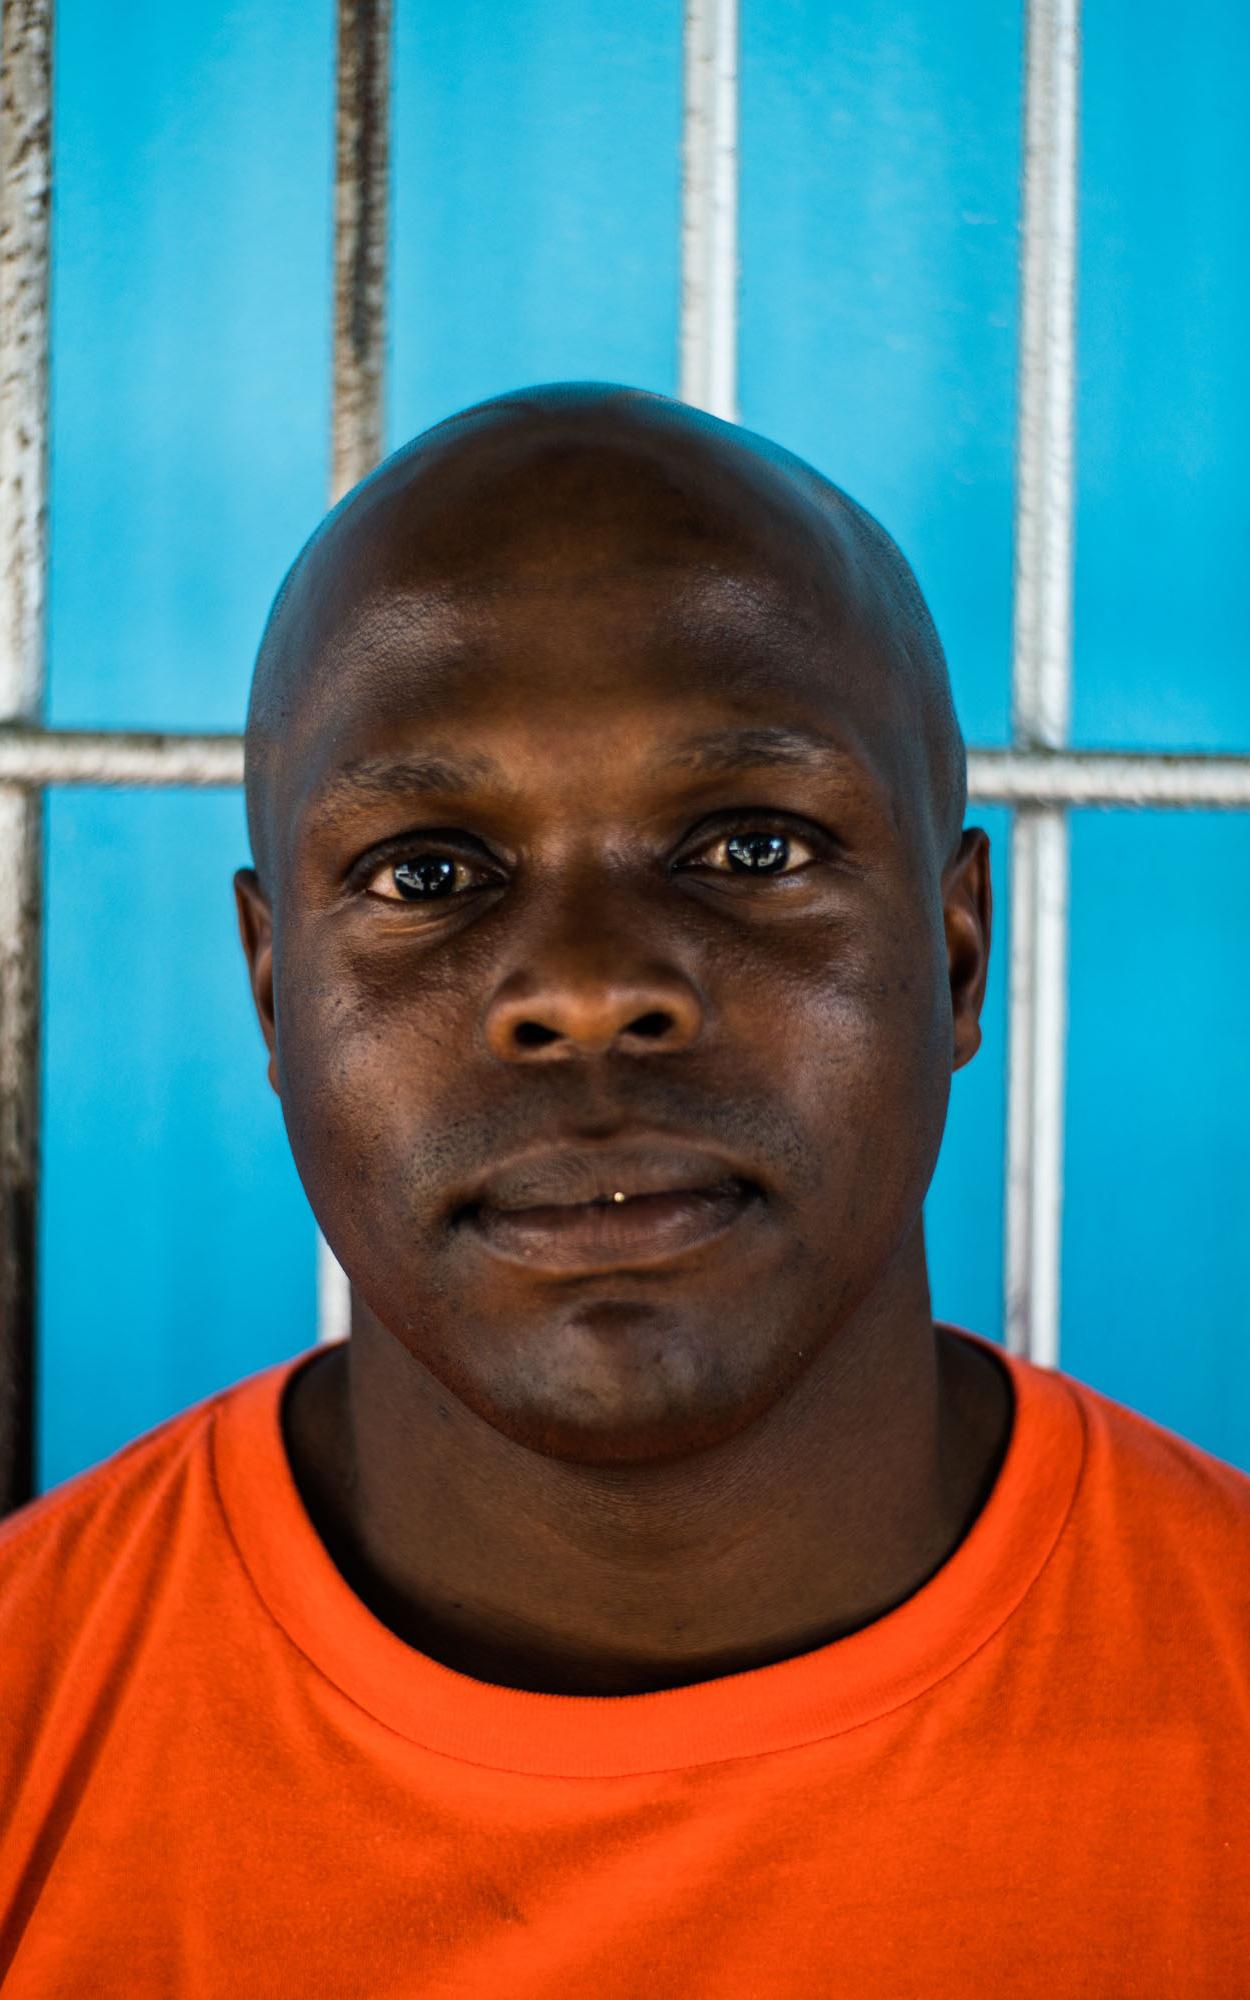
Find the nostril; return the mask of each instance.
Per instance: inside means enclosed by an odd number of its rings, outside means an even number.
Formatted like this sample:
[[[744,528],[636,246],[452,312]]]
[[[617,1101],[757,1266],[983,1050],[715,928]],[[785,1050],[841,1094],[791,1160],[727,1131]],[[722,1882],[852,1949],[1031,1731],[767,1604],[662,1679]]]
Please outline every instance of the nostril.
[[[604,1054],[615,1048],[624,1054],[677,1053],[698,1035],[698,1011],[683,1004],[653,1006],[633,1013],[639,1001],[654,995],[636,989],[631,993],[527,993],[515,1007],[506,1003],[491,1010],[486,1025],[486,1038],[493,1053],[501,1060],[515,1062],[541,1056],[563,1057]]]
[[[630,1023],[627,1032],[635,1036],[646,1039],[658,1039],[670,1031],[674,1024],[672,1016],[663,1010],[654,1010],[639,1017]]]
[[[517,1046],[526,1049],[543,1048],[559,1038],[559,1032],[537,1021],[527,1020],[517,1024],[514,1031],[514,1039]]]

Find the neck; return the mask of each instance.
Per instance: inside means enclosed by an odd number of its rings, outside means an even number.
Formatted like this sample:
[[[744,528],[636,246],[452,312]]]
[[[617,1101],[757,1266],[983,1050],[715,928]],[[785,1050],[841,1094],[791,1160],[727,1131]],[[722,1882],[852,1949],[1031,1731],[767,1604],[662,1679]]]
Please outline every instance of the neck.
[[[917,1254],[833,1335],[788,1397],[717,1449],[661,1465],[607,1469],[552,1461],[505,1438],[455,1399],[355,1299],[352,1338],[298,1375],[283,1415],[292,1470],[315,1527],[350,1586],[398,1637],[457,1671],[506,1686],[560,1694],[626,1694],[675,1687],[758,1667],[825,1645],[880,1618],[920,1588],[962,1541],[991,1489],[1010,1431],[1010,1383],[993,1357],[933,1327],[920,1231]]]

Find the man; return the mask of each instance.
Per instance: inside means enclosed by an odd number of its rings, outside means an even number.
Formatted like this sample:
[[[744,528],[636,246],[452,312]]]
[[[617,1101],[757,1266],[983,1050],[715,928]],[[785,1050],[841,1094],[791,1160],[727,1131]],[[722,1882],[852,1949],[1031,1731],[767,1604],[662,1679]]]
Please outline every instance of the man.
[[[1092,1391],[932,1319],[921,1218],[955,1071],[976,1053],[991,932],[988,838],[965,825],[965,759],[939,643],[905,561],[875,521],[787,452],[660,397],[579,384],[500,398],[425,433],[350,495],[313,536],[281,590],[260,650],[247,722],[247,800],[254,865],[235,876],[242,939],[274,1086],[311,1205],[352,1283],[351,1340],[266,1372],[182,1415],[14,1519],[0,1552],[3,1881],[0,1963],[6,1995],[732,1997],[1250,1994],[1250,1478]]]

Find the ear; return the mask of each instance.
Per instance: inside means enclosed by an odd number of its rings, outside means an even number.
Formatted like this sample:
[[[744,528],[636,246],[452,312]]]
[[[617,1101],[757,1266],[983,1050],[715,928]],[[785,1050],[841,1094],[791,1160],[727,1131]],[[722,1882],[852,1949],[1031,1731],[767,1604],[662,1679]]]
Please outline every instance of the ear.
[[[268,1079],[275,1093],[280,1096],[276,1065],[276,1024],[274,1002],[272,912],[254,868],[239,868],[233,878],[241,941],[248,966],[254,1003],[262,1034],[269,1052]]]
[[[942,885],[953,1022],[952,1071],[964,1067],[981,1046],[980,1017],[986,988],[991,935],[992,907],[989,839],[983,828],[965,828],[955,854],[943,872]]]

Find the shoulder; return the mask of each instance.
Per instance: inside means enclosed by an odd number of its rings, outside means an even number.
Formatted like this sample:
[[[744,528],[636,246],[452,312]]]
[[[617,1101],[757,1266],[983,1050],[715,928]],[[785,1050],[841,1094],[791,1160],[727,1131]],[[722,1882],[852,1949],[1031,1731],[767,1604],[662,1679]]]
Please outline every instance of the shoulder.
[[[25,1620],[39,1609],[53,1610],[52,1598],[66,1605],[90,1593],[96,1583],[126,1567],[144,1548],[161,1542],[206,1470],[206,1445],[215,1412],[227,1390],[167,1420],[100,1463],[22,1507],[0,1524],[0,1614],[10,1634],[21,1636]]]
[[[196,1533],[210,1467],[207,1441],[218,1397],[165,1422],[98,1465],[15,1512],[0,1528],[0,1778],[0,1832],[5,1843],[16,1837],[11,1816],[29,1814],[39,1772],[51,1769],[84,1738],[93,1708],[139,1654],[179,1552]]]
[[[1108,1588],[1118,1579],[1124,1597],[1152,1602],[1155,1617],[1225,1637],[1250,1667],[1250,1475],[1166,1427],[1065,1374],[1060,1378],[1079,1409],[1085,1436],[1083,1464],[1067,1533],[1088,1563],[1097,1565]]]
[[[157,1426],[101,1463],[45,1494],[0,1523],[0,1854],[16,1856],[45,1824],[59,1797],[72,1795],[111,1743],[124,1739],[129,1723],[163,1701],[176,1712],[185,1695],[185,1677],[170,1665],[179,1645],[210,1654],[223,1604],[230,1605],[241,1571],[217,1491],[215,1435],[225,1410],[272,1401],[290,1364],[279,1364],[226,1389]]]
[[[1086,1435],[1088,1472],[1092,1481],[1121,1491],[1146,1504],[1161,1503],[1171,1521],[1183,1520],[1214,1534],[1250,1534],[1250,1474],[1192,1442],[1175,1431],[1067,1374],[1061,1378],[1078,1405]]]
[[[26,1505],[0,1524],[0,1623],[6,1634],[0,1692],[22,1671],[52,1672],[87,1627],[132,1627],[150,1616],[166,1578],[185,1567],[197,1548],[225,1537],[225,1524],[216,1490],[211,1438],[222,1409],[237,1399],[254,1396],[295,1364],[291,1363],[262,1371],[192,1406],[139,1437],[106,1460]]]

